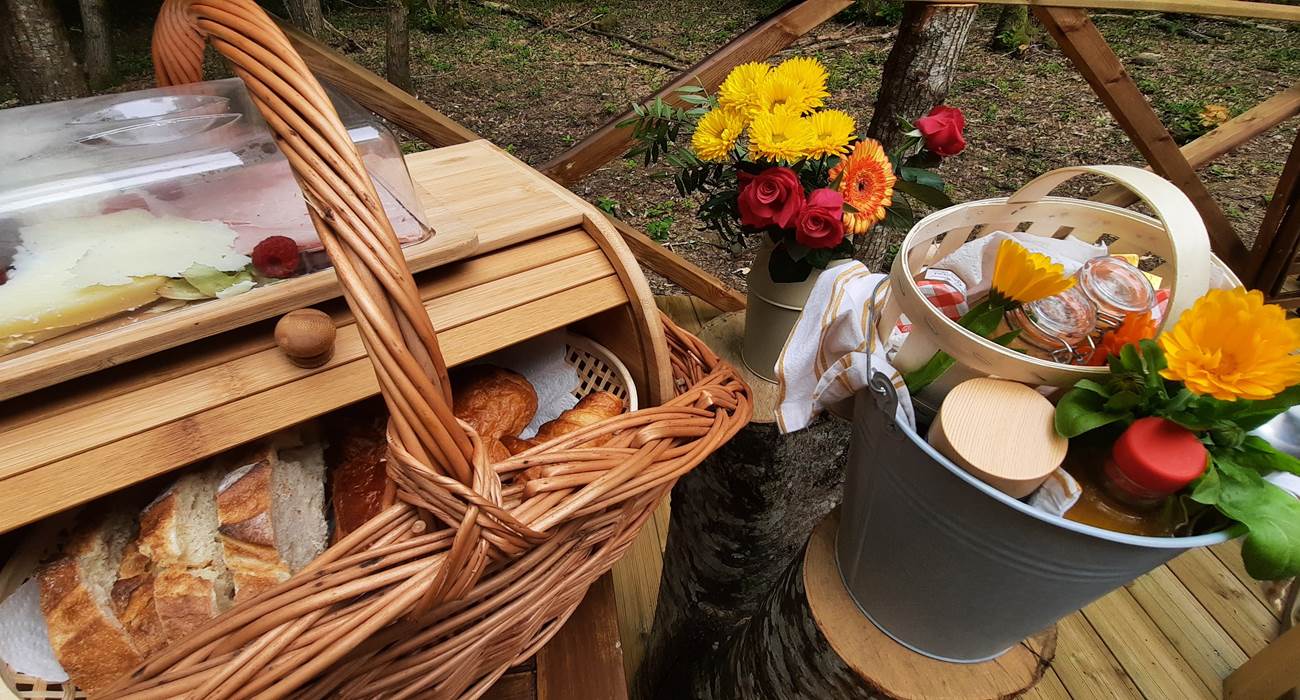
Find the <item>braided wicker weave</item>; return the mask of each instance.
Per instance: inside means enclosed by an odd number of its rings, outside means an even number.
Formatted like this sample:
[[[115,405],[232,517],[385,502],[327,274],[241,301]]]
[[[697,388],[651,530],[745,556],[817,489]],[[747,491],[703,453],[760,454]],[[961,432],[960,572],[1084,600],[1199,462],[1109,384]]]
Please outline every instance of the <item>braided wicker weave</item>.
[[[285,583],[235,608],[186,640],[151,659],[103,695],[114,698],[389,697],[475,698],[484,693],[507,668],[531,656],[564,623],[595,579],[613,566],[676,480],[733,435],[751,416],[750,392],[735,372],[699,341],[664,319],[677,395],[665,404],[610,419],[491,466],[477,435],[450,413],[450,391],[436,337],[372,184],[324,92],[279,29],[252,0],[166,0],[156,27],[152,52],[161,85],[199,81],[206,39],[230,61],[273,131],[305,194],[314,224],[336,270],[374,366],[388,409],[392,505]],[[536,466],[543,476],[526,481],[519,475]],[[607,438],[602,447],[580,447],[596,438]]]

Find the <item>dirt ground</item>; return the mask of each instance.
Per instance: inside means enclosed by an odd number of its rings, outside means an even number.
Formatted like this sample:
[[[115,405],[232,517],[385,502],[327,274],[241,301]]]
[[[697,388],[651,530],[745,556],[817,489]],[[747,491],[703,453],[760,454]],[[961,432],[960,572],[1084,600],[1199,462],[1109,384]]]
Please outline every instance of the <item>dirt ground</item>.
[[[542,164],[669,79],[676,71],[634,59],[686,64],[699,59],[781,5],[779,0],[557,2],[553,0],[513,0],[514,6],[545,19],[544,27],[467,0],[468,28],[451,33],[412,31],[412,74],[418,96],[533,165]],[[1006,55],[987,48],[998,8],[985,7],[973,28],[947,103],[963,108],[968,120],[968,149],[940,169],[956,201],[1003,195],[1042,172],[1069,164],[1144,163],[1080,76],[1040,29],[1021,56]],[[1095,13],[1096,22],[1166,123],[1183,139],[1204,130],[1199,114],[1206,105],[1222,104],[1234,115],[1300,80],[1300,27],[1174,15]],[[691,201],[677,196],[667,167],[648,169],[620,158],[573,187],[582,196],[662,239],[668,246],[742,290],[750,253],[726,251],[706,232],[698,230]],[[888,27],[875,24],[849,11],[798,42],[830,67],[832,103],[867,124],[889,46]],[[1202,176],[1243,239],[1253,240],[1300,120],[1294,119],[1203,170]],[[327,4],[327,17],[336,30],[327,40],[366,66],[382,71],[384,14],[377,0],[340,0]],[[116,35],[121,90],[148,85],[148,10],[143,7]],[[617,40],[577,31],[575,27],[592,27],[659,48],[677,58],[667,58]],[[848,46],[816,50],[827,39],[853,38]],[[0,85],[0,107],[14,105],[11,88]],[[661,279],[653,281],[659,292],[671,287]]]

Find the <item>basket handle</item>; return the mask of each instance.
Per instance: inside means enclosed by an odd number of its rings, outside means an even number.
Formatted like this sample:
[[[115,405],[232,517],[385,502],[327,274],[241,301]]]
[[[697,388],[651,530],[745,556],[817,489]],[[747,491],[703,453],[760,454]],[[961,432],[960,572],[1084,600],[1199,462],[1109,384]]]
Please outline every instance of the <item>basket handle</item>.
[[[390,436],[423,464],[468,486],[473,480],[473,443],[452,415],[450,388],[437,338],[393,230],[358,153],[325,92],[279,27],[253,0],[165,0],[154,29],[152,52],[158,84],[165,86],[201,81],[206,40],[229,61],[274,135],[277,146],[287,158],[306,199],[311,220],[332,263],[376,373],[390,416]]]
[[[1066,181],[1085,174],[1098,175],[1127,188],[1155,213],[1170,240],[1170,263],[1174,271],[1167,310],[1162,319],[1162,328],[1176,321],[1178,317],[1209,290],[1212,253],[1204,220],[1184,192],[1167,180],[1147,170],[1124,165],[1068,166],[1050,171],[1028,182],[1008,198],[1006,207],[1011,208],[1041,200]]]

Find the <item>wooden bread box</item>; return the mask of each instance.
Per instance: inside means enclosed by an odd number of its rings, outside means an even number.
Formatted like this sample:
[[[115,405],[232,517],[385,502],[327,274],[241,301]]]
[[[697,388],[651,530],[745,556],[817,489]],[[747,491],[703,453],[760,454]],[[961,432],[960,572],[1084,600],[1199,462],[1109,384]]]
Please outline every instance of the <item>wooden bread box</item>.
[[[187,315],[163,314],[146,325],[111,321],[0,359],[0,544],[11,544],[19,528],[379,393],[376,376],[331,270],[280,283],[280,297],[241,306],[241,297],[196,305],[200,310]],[[645,279],[617,232],[597,210],[485,140],[408,155],[407,165],[435,235],[405,251],[449,367],[466,362],[555,329],[568,328],[610,349],[629,370],[642,408],[658,404],[673,392],[663,328]],[[282,314],[308,305],[328,313],[337,331],[329,359],[315,368],[298,366],[276,345],[275,323]],[[23,686],[23,697],[35,697],[45,690]]]
[[[333,356],[328,362],[311,370],[295,366],[274,343],[274,317],[262,320],[32,391],[24,389],[22,376],[1,376],[0,389],[8,398],[0,402],[0,534],[379,393],[375,376],[330,270],[304,277],[314,290],[306,299],[331,315],[338,329]],[[569,326],[614,351],[632,373],[643,407],[658,404],[671,390],[663,331],[646,280],[617,233],[591,206],[485,140],[409,155],[408,166],[436,234],[409,254],[439,265],[415,275],[450,367],[552,330]],[[76,342],[58,343],[83,355],[112,334],[79,333]],[[205,329],[168,328],[166,334],[202,336]],[[110,355],[94,361],[114,365],[121,359]],[[36,384],[47,381],[36,365]]]

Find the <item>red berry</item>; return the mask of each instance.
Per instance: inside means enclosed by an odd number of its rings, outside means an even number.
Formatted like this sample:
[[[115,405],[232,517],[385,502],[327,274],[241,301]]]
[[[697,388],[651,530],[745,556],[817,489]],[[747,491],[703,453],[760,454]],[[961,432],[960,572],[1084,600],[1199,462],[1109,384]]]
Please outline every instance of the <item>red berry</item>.
[[[268,237],[257,244],[252,251],[252,263],[258,272],[267,277],[278,278],[285,278],[293,276],[300,266],[300,260],[298,247],[295,241],[289,237],[276,235]]]

